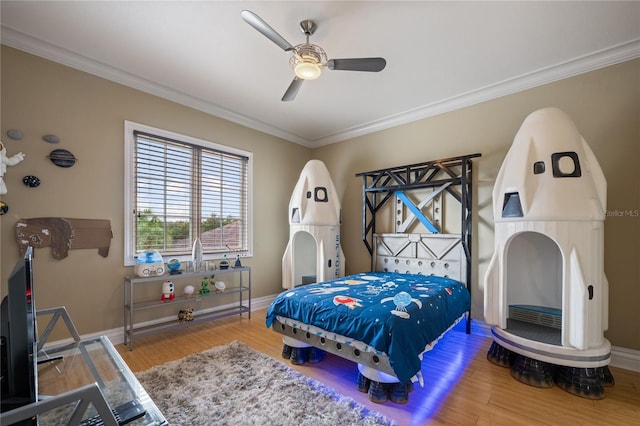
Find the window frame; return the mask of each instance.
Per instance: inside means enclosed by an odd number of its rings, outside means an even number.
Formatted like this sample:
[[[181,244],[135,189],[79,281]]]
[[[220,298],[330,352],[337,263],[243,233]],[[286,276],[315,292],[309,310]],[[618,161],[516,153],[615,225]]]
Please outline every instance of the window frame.
[[[229,154],[247,157],[247,180],[246,197],[247,219],[246,227],[247,237],[247,250],[240,253],[242,257],[253,257],[253,251],[253,164],[253,156],[251,152],[182,134],[126,120],[124,124],[124,256],[124,266],[135,266],[136,255],[136,244],[134,240],[136,221],[136,217],[134,213],[136,195],[134,186],[135,172],[135,162],[136,132],[144,133],[171,140],[178,141]],[[205,253],[202,259],[211,260],[234,257],[236,253]],[[191,260],[191,255],[170,255],[182,261]]]

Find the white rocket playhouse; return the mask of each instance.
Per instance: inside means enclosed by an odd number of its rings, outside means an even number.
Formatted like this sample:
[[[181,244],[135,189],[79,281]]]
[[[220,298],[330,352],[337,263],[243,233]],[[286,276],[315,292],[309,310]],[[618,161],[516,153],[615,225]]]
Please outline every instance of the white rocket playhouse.
[[[554,383],[573,394],[592,399],[604,397],[603,386],[612,385],[613,379],[608,368],[611,346],[603,334],[608,325],[608,283],[604,273],[603,242],[603,229],[606,207],[606,181],[596,158],[570,118],[558,108],[546,108],[534,112],[525,119],[500,169],[493,191],[493,207],[495,226],[495,250],[485,277],[485,321],[492,325],[493,344],[488,353],[488,359],[499,365],[510,367],[512,376],[525,383],[540,387],[550,387]]]
[[[298,285],[324,281],[344,276],[344,256],[340,242],[340,217],[341,205],[329,173],[323,162],[319,160],[310,160],[303,169],[290,199],[289,210],[290,238],[282,261],[283,281],[283,288],[290,289]]]
[[[334,185],[325,164],[319,160],[309,160],[303,169],[293,191],[289,204],[290,238],[282,262],[283,288],[288,289],[300,285],[330,280],[344,276],[345,260],[340,241],[340,223],[341,205]],[[292,363],[302,364],[308,360],[315,362],[322,352],[306,344],[284,335],[283,357],[291,358]]]

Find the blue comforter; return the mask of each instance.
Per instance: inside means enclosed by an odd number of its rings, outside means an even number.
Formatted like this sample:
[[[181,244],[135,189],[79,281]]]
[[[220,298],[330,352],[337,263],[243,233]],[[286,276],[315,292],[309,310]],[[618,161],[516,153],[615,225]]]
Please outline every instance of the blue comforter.
[[[407,381],[419,372],[421,367],[421,355],[430,343],[434,342],[460,317],[470,309],[470,294],[463,284],[452,279],[434,276],[380,272],[370,272],[357,274],[325,282],[298,287],[282,292],[272,303],[268,309],[266,319],[267,328],[271,326],[276,316],[290,318],[367,344],[376,350],[387,354],[390,364],[400,381]]]

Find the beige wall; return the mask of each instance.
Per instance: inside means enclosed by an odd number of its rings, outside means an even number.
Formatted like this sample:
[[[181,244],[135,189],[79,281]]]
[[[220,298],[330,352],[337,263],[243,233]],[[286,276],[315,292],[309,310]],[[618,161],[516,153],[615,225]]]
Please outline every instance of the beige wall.
[[[70,250],[67,259],[55,260],[48,249],[36,249],[36,303],[39,308],[66,305],[81,333],[91,333],[123,326],[123,276],[132,274],[132,268],[123,266],[123,148],[124,120],[129,120],[253,152],[254,163],[254,257],[242,261],[253,268],[253,298],[274,294],[281,290],[281,257],[288,240],[287,204],[301,169],[310,158],[309,149],[67,67],[3,46],[2,51],[2,139],[10,155],[22,151],[27,155],[23,162],[8,169],[5,180],[9,190],[1,199],[9,205],[9,213],[0,217],[1,240],[2,291],[6,292],[6,279],[19,255],[14,236],[14,225],[19,218],[42,217],[95,218],[111,220],[113,236],[108,257],[103,258],[94,250]],[[74,166],[66,169],[54,166],[46,157],[54,148],[68,149],[79,159]],[[42,182],[38,189],[27,188],[20,180],[27,174],[38,176]],[[8,129],[20,129],[24,134],[22,141],[14,141],[5,136]],[[56,146],[43,141],[41,137],[49,132],[58,135],[62,141]]]
[[[288,238],[287,205],[299,173],[308,158],[323,159],[342,198],[342,238],[348,273],[369,269],[369,256],[361,240],[361,182],[355,173],[374,169],[478,152],[483,156],[475,162],[477,216],[474,226],[475,247],[473,297],[474,317],[482,318],[482,278],[493,249],[493,224],[491,208],[491,193],[495,176],[519,126],[528,113],[545,106],[559,106],[572,117],[601,164],[608,181],[608,210],[640,210],[640,173],[635,165],[640,155],[640,61],[634,61],[359,138],[311,150],[111,82],[8,48],[2,47],[2,136],[10,155],[23,150],[28,159],[8,171],[6,179],[10,192],[1,198],[11,207],[8,214],[0,217],[1,242],[2,290],[6,291],[6,278],[18,255],[13,232],[17,218],[50,216],[111,219],[114,235],[109,256],[103,259],[93,250],[73,250],[65,260],[55,261],[47,249],[37,250],[38,306],[67,306],[83,334],[122,326],[122,276],[132,272],[123,266],[123,120],[130,120],[251,151],[254,155],[254,257],[243,262],[253,267],[254,298],[280,292],[281,258]],[[610,326],[607,335],[613,345],[640,350],[640,312],[636,306],[640,296],[640,218],[610,217],[605,224],[605,268],[610,284]],[[58,147],[71,150],[79,160],[70,170],[54,167],[45,156],[55,147],[40,140],[45,133],[56,133],[62,140]],[[36,174],[44,183],[37,189],[26,188],[20,181],[25,174]],[[22,130],[26,137],[17,143],[3,136],[10,127]]]
[[[342,200],[342,239],[348,274],[369,269],[368,253],[361,241],[361,180],[353,176],[358,172],[467,154],[481,153],[482,157],[474,162],[478,219],[474,224],[474,265],[477,265],[472,286],[473,296],[472,312],[475,318],[483,318],[483,277],[493,251],[492,187],[499,168],[524,118],[536,109],[549,106],[559,107],[569,114],[594,152],[605,174],[608,185],[608,211],[640,211],[640,168],[636,165],[640,159],[640,61],[636,60],[423,120],[314,150],[313,155],[326,163]],[[609,330],[606,334],[612,345],[640,350],[640,308],[640,217],[610,216],[605,222],[605,272],[610,284]]]

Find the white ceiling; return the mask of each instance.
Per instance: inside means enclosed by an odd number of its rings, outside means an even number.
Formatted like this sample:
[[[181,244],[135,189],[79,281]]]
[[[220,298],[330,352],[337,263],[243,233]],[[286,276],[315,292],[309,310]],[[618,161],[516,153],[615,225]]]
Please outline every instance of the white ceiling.
[[[27,2],[1,1],[1,43],[68,65],[309,147],[325,145],[488,100],[609,65],[640,57],[640,2],[590,1],[549,2],[365,1],[250,1],[135,1]],[[319,27],[310,42],[323,46],[329,58],[384,56],[388,66],[380,73],[325,70],[319,79],[304,83],[294,102],[280,101],[293,77],[288,54],[240,19],[243,8],[255,12],[294,46],[305,41],[298,24],[303,19],[314,19]]]

